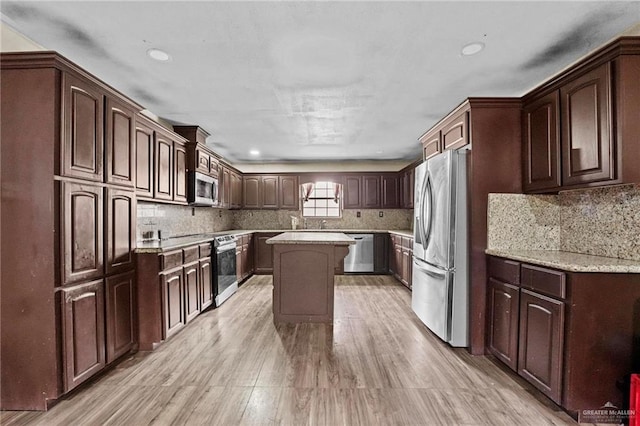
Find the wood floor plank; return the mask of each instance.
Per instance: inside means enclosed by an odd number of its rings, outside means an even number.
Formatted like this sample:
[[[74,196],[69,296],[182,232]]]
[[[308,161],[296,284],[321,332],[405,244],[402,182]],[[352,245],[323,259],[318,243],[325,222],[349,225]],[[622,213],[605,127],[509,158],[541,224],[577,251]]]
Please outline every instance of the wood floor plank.
[[[576,424],[569,416],[523,381],[514,377],[488,358],[471,356],[466,350],[451,348],[431,333],[411,311],[411,293],[390,276],[340,276],[336,278],[334,324],[289,324],[274,326],[272,319],[272,282],[270,276],[255,276],[242,285],[237,293],[220,307],[203,313],[170,340],[151,353],[139,353],[129,357],[102,377],[62,400],[48,412],[1,412],[0,419],[2,425],[223,425],[515,425],[553,425]]]

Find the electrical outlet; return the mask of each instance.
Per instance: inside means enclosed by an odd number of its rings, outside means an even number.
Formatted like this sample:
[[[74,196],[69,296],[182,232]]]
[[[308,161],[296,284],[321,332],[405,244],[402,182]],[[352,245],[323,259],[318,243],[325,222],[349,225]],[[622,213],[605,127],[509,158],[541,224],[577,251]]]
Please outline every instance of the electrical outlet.
[[[220,219],[222,216],[222,211],[220,210],[218,210],[219,214]]]
[[[383,211],[379,211],[379,217],[383,218],[382,217],[384,216]]]
[[[357,218],[360,218],[361,217],[361,213],[362,212],[358,211],[356,213]]]

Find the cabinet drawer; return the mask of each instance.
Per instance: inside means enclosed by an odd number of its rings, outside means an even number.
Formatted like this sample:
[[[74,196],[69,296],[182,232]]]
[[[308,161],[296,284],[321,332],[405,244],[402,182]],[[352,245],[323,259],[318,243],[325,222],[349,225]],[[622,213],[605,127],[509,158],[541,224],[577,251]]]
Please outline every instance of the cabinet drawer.
[[[206,243],[204,244],[200,244],[199,247],[199,257],[202,258],[209,257],[211,256],[212,248],[212,243]]]
[[[412,249],[413,247],[413,239],[409,237],[404,237],[403,235],[402,240],[402,246],[403,248]]]
[[[159,255],[160,263],[160,270],[165,270],[170,269],[181,266],[183,262],[182,250],[178,250],[170,252],[164,253]]]
[[[402,243],[402,237],[398,235],[395,234],[391,234],[391,239],[393,244],[396,245],[401,245]]]
[[[531,265],[522,265],[521,272],[521,281],[522,287],[553,297],[564,298],[566,297],[566,277],[565,273]]]
[[[515,261],[489,256],[488,265],[488,273],[490,277],[494,278],[506,283],[516,284],[520,284],[520,263]]]
[[[192,262],[199,259],[199,249],[198,245],[193,247],[183,248],[184,259],[184,263],[187,263]]]

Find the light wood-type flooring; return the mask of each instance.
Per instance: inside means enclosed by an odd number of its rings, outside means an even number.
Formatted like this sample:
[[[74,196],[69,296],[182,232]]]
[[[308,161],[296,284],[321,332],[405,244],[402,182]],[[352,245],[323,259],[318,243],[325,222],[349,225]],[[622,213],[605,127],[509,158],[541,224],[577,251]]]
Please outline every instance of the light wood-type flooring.
[[[0,419],[2,425],[229,425],[311,424],[316,425],[537,425],[576,424],[573,420],[521,380],[509,375],[486,357],[473,357],[464,350],[451,348],[432,335],[411,312],[411,293],[389,276],[342,276],[336,278],[334,325],[304,324],[275,327],[272,321],[271,304],[271,276],[254,276],[247,281],[234,296],[219,308],[203,313],[172,339],[151,353],[139,353],[126,360],[91,384],[70,395],[47,412],[2,412]]]

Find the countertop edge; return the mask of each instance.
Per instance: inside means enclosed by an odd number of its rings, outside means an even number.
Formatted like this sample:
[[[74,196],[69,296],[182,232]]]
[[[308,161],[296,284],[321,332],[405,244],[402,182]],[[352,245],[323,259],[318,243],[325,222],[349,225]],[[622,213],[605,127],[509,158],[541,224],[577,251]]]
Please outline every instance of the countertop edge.
[[[640,262],[634,263],[636,261],[631,260],[619,259],[570,252],[538,251],[548,257],[551,253],[556,253],[560,256],[572,255],[572,256],[592,258],[596,263],[592,265],[586,265],[553,260],[536,257],[531,253],[536,251],[529,251],[525,254],[493,249],[486,249],[485,254],[523,262],[552,268],[570,272],[605,273],[627,273],[636,274],[640,273]],[[630,264],[617,264],[620,262],[624,263],[628,262]]]

